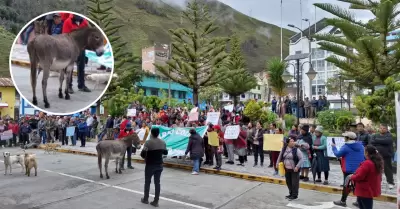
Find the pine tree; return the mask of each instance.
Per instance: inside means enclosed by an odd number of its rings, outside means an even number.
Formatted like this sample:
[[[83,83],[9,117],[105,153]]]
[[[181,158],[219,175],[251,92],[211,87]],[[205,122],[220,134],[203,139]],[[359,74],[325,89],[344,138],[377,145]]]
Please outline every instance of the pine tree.
[[[230,39],[231,47],[231,51],[224,67],[226,68],[225,73],[228,75],[227,78],[221,81],[220,84],[225,93],[229,94],[233,98],[235,107],[238,101],[238,96],[248,91],[257,86],[256,78],[249,73],[246,68],[245,61],[241,51],[241,47],[239,38],[236,34]]]
[[[226,45],[229,38],[213,38],[209,35],[218,29],[215,25],[208,12],[206,5],[200,4],[198,0],[193,0],[187,4],[186,10],[182,12],[183,18],[191,24],[191,28],[180,28],[173,30],[169,30],[172,40],[172,58],[164,65],[155,64],[157,70],[170,79],[185,86],[192,88],[193,92],[193,100],[194,104],[198,103],[198,95],[201,88],[215,85],[227,76],[223,72],[223,63],[228,55],[225,51]]]

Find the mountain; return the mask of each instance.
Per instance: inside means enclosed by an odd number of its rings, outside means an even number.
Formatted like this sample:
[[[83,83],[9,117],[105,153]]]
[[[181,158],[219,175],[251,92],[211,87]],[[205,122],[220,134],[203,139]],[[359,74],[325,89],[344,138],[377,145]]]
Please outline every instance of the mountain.
[[[183,8],[174,4],[167,4],[166,1],[158,0],[114,0],[114,7],[112,11],[117,19],[115,23],[121,23],[125,25],[119,32],[122,39],[128,43],[128,47],[136,55],[141,55],[141,49],[145,47],[151,46],[155,43],[169,43],[170,41],[168,30],[181,27],[186,27],[188,23],[181,19],[181,13]],[[280,57],[280,27],[257,20],[241,13],[235,10],[229,6],[214,0],[200,0],[208,5],[209,12],[216,20],[216,24],[221,28],[214,33],[215,36],[229,36],[236,32],[239,36],[242,42],[242,49],[245,55],[249,70],[253,72],[258,72],[264,70],[267,59],[274,56]],[[295,33],[285,29],[283,31],[283,52],[284,56],[288,55],[288,50],[289,38]]]
[[[15,35],[9,32],[2,27],[0,27],[0,49],[2,49],[2,50],[0,54],[0,77],[10,77],[9,64],[9,55],[13,41],[14,41]]]

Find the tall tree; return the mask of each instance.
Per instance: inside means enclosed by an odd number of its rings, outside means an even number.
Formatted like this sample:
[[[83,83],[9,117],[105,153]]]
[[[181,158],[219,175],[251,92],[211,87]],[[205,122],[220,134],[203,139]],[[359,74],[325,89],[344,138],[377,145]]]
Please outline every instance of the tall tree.
[[[247,71],[245,64],[245,60],[242,54],[241,49],[241,44],[238,36],[234,35],[230,41],[230,46],[231,50],[229,56],[224,65],[226,69],[225,72],[228,76],[223,80],[219,83],[225,93],[229,94],[233,98],[235,107],[238,101],[238,96],[248,91],[257,86],[257,82],[256,78]]]
[[[351,77],[355,79],[358,85],[362,87],[374,90],[374,86],[383,84],[387,78],[400,72],[400,43],[395,43],[390,47],[386,38],[387,34],[400,26],[399,22],[396,20],[400,14],[397,9],[400,5],[400,0],[365,1],[357,0],[338,0],[352,4],[349,9],[364,10],[370,11],[375,17],[366,23],[357,20],[355,16],[350,10],[342,8],[336,5],[325,3],[318,3],[313,5],[336,16],[335,18],[328,18],[325,23],[338,29],[343,33],[343,38],[333,34],[318,34],[314,36],[319,42],[320,47],[335,54],[326,59],[329,62],[342,69],[345,76]]]
[[[286,95],[286,90],[285,92],[286,87],[286,83],[285,82],[282,78],[282,76],[285,71],[287,67],[287,63],[283,61],[280,60],[280,58],[275,57],[270,59],[267,63],[267,71],[269,75],[269,77],[268,82],[271,87],[272,91],[281,98],[282,97]]]
[[[209,35],[218,29],[208,12],[206,5],[197,0],[194,0],[187,3],[186,10],[182,12],[183,17],[192,26],[188,28],[169,29],[172,39],[172,58],[164,65],[154,64],[159,71],[173,81],[192,88],[193,92],[193,100],[194,104],[198,103],[198,96],[200,89],[209,86],[216,85],[220,80],[224,79],[227,75],[223,73],[223,63],[228,55],[225,51],[226,45],[228,38],[213,38]]]

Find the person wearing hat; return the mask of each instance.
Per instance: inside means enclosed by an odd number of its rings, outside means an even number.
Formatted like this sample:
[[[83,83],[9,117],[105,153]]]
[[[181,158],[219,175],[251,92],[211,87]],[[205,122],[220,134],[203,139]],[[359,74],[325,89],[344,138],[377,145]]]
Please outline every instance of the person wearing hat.
[[[221,169],[222,163],[222,155],[224,151],[223,145],[224,139],[224,134],[221,130],[221,127],[218,125],[214,125],[213,127],[213,131],[217,132],[219,140],[219,146],[214,146],[212,147],[215,158],[216,164],[217,165],[213,168],[219,171]]]
[[[126,154],[127,152],[127,168],[132,169],[134,169],[131,164],[132,160],[131,161],[132,151],[132,145],[129,145],[127,148],[126,152],[124,155],[124,156],[121,161],[121,169],[124,169],[124,165],[125,157]],[[127,123],[124,129],[122,130],[121,131],[118,137],[118,139],[121,139],[128,136],[133,134],[135,132],[132,129],[131,123]]]
[[[346,132],[342,134],[345,142],[339,150],[337,149],[336,144],[331,144],[333,153],[337,158],[341,158],[341,168],[343,173],[344,179],[355,172],[359,166],[365,159],[364,154],[364,147],[361,142],[357,141],[357,135],[353,132]],[[347,207],[346,201],[348,196],[348,191],[343,188],[341,200],[332,202],[337,206]]]
[[[51,24],[49,24],[49,35],[57,35],[62,34],[63,24],[63,20],[61,18],[61,14],[57,13],[54,13],[52,17]]]
[[[330,169],[328,156],[327,153],[327,140],[326,136],[323,135],[323,127],[321,126],[317,126],[314,131],[314,134],[312,135],[313,143],[313,149],[316,156],[317,164],[317,174],[318,180],[317,178],[316,182],[320,183],[322,182],[321,178],[321,174],[323,171],[324,175],[324,180],[323,185],[328,185],[329,184],[328,180],[329,174]]]
[[[84,117],[80,117],[80,120],[78,124],[78,138],[79,138],[81,142],[81,146],[79,147],[85,147],[86,142],[86,138],[87,132],[88,127]]]

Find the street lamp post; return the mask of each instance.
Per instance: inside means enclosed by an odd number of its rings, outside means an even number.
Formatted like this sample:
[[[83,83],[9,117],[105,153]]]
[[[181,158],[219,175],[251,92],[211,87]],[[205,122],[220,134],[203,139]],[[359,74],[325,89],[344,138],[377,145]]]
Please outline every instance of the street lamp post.
[[[310,67],[309,71],[305,74],[309,77],[310,80],[315,78],[317,74],[317,72],[313,70],[313,68],[312,63],[308,61],[304,62],[303,62],[300,67],[300,60],[307,58],[309,55],[309,53],[303,53],[305,54],[300,54],[290,55],[284,59],[286,60],[284,61],[290,61],[294,60],[296,61],[296,65],[295,67],[292,63],[288,63],[288,64],[293,65],[295,69],[296,79],[296,87],[297,99],[301,98],[300,97],[300,69],[303,69],[303,65],[306,63],[309,63]],[[284,82],[288,82],[292,77],[290,73],[286,70],[285,71],[281,76]],[[296,112],[297,124],[301,123],[300,122],[299,117],[299,105],[297,105],[296,108]]]

